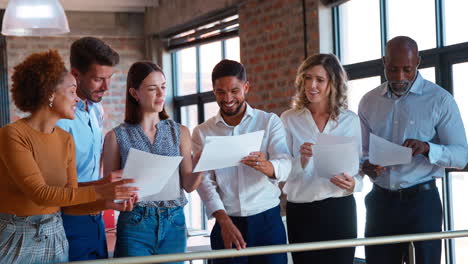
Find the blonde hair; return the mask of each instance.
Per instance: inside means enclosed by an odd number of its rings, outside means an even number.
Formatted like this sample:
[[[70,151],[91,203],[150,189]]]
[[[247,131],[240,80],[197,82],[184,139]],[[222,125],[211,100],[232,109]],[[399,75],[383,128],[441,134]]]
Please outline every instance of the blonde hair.
[[[295,84],[297,91],[292,101],[292,105],[293,109],[299,110],[304,108],[310,103],[306,96],[304,85],[305,81],[304,77],[306,72],[315,66],[320,65],[325,69],[328,75],[330,88],[329,101],[329,108],[330,118],[336,121],[339,114],[342,109],[347,109],[347,74],[336,56],[332,54],[314,54],[303,61],[299,67],[296,75]]]

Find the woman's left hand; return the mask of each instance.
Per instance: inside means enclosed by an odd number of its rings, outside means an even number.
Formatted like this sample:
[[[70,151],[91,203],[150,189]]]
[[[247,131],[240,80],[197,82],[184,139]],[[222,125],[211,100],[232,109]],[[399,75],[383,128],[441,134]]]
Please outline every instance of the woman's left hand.
[[[242,159],[241,162],[242,163],[255,169],[256,170],[261,172],[271,178],[275,178],[274,169],[274,168],[271,162],[267,160],[266,155],[262,152],[253,152],[248,155]]]
[[[355,187],[355,181],[354,177],[351,176],[346,173],[342,173],[338,175],[336,175],[330,179],[331,182],[340,188],[346,190],[350,192],[353,192]]]

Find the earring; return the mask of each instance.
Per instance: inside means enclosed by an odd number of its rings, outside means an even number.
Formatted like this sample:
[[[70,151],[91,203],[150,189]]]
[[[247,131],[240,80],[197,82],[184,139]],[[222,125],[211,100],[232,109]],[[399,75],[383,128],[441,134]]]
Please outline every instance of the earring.
[[[54,101],[50,100],[48,105],[51,109],[53,106],[53,102]]]

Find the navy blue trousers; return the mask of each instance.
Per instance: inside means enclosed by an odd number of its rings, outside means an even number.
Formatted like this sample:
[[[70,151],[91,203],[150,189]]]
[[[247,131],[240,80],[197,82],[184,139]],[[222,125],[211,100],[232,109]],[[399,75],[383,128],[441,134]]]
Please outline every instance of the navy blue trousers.
[[[406,234],[433,232],[440,232],[442,225],[442,207],[440,197],[437,189],[427,190],[415,194],[409,198],[390,197],[377,191],[373,190],[366,196],[365,200],[367,211],[365,236],[369,237]],[[399,264],[404,262],[408,263],[408,243],[393,244],[374,246],[369,246],[365,248],[367,264]],[[415,242],[416,263],[421,264],[440,264],[441,254],[441,240],[427,241]]]
[[[287,217],[288,237],[290,243],[300,243],[347,239],[357,238],[357,226],[356,203],[353,195],[343,197],[323,199],[324,200],[307,203],[287,203]],[[352,264],[354,261],[355,247],[344,248],[325,250],[320,250],[292,253],[294,264],[309,264],[313,263],[322,264]]]
[[[101,259],[108,258],[108,254],[105,230],[102,214],[96,215],[78,215],[80,216],[62,214],[63,223],[66,235],[69,245],[69,261]]]
[[[276,205],[276,207],[255,215],[246,217],[231,217],[232,220],[241,233],[248,247],[262,246],[282,244],[286,244],[286,235],[284,226],[280,214],[280,207]],[[215,259],[209,263],[218,264],[287,264],[287,253],[275,254],[243,257],[223,259]],[[216,222],[211,234],[211,245],[212,249],[224,249],[224,245],[219,224]]]

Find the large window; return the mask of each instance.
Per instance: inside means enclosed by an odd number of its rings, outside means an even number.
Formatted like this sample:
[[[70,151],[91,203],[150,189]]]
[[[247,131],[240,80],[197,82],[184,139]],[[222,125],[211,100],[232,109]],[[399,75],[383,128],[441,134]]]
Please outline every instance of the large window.
[[[168,48],[171,52],[172,68],[172,76],[174,91],[174,116],[177,121],[186,126],[193,132],[194,127],[217,114],[219,108],[216,102],[212,89],[211,73],[214,66],[221,60],[225,58],[240,61],[239,39],[237,35],[238,21],[238,16],[232,14],[224,18],[219,19],[175,35],[170,39]],[[187,195],[189,203],[185,208],[187,226],[190,232],[200,230],[210,230],[214,222],[212,221],[208,222],[206,218],[203,204],[197,192],[193,192]]]
[[[468,100],[468,91],[465,87],[468,82],[468,34],[464,26],[468,20],[464,12],[468,6],[468,1],[448,0],[353,0],[333,9],[334,19],[335,53],[339,56],[347,71],[350,79],[349,85],[348,104],[351,110],[357,112],[357,107],[362,96],[385,80],[383,73],[383,66],[380,59],[384,54],[384,45],[387,40],[399,35],[407,35],[416,40],[421,51],[422,60],[419,71],[425,79],[435,82],[453,94],[458,105],[466,128],[468,124],[468,105],[462,104]],[[468,186],[468,169],[460,171],[448,171],[443,179],[437,181],[444,208],[444,230],[454,230],[467,229],[467,215],[464,203],[467,196],[463,186]],[[443,263],[466,263],[468,259],[468,238],[444,241],[443,256]],[[372,184],[366,179],[363,192],[355,195],[357,201],[358,215],[358,229],[360,238],[364,236],[365,214],[364,196],[370,191]],[[365,258],[363,248],[357,248],[356,257]]]

